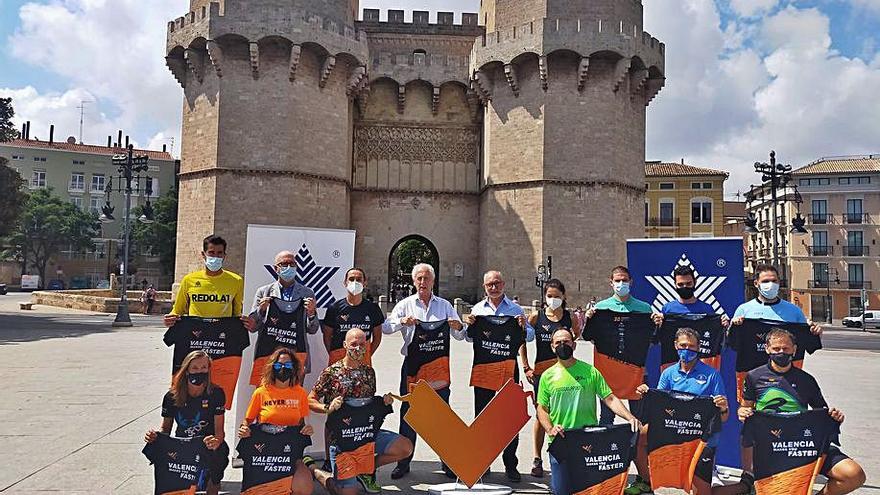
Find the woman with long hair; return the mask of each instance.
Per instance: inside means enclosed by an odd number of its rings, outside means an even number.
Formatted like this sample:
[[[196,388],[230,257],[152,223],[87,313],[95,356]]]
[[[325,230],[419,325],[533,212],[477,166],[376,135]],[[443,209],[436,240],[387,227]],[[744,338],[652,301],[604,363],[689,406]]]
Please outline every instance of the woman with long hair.
[[[161,413],[163,418],[160,431],[165,434],[171,434],[172,428],[176,422],[175,437],[202,437],[209,452],[208,464],[209,468],[206,490],[207,495],[217,495],[229,457],[229,448],[225,441],[224,432],[225,395],[221,387],[211,382],[212,359],[204,350],[197,350],[189,353],[183,360],[180,367],[173,377],[170,389],[164,396]],[[145,442],[150,443],[155,442],[159,432],[151,429],[145,434]]]
[[[308,394],[300,384],[299,363],[293,350],[286,348],[278,348],[269,357],[263,370],[260,386],[254,391],[244,419],[238,430],[239,438],[248,438],[251,434],[251,425],[258,424],[262,427],[278,427],[301,426],[301,435],[310,436],[313,432],[313,428],[304,422],[309,413]],[[298,459],[295,464],[291,495],[310,495],[313,490],[313,476],[302,460]]]
[[[580,321],[566,308],[566,292],[564,284],[559,280],[554,278],[545,282],[543,287],[544,297],[543,309],[532,313],[529,317],[529,323],[535,331],[536,355],[534,369],[526,372],[527,379],[533,386],[535,399],[538,395],[541,374],[558,361],[550,345],[554,333],[558,330],[563,328],[571,331],[575,339],[579,338],[582,330]],[[531,474],[536,477],[542,477],[544,472],[541,452],[544,444],[545,433],[539,422],[536,421],[533,429],[534,449],[534,459]]]

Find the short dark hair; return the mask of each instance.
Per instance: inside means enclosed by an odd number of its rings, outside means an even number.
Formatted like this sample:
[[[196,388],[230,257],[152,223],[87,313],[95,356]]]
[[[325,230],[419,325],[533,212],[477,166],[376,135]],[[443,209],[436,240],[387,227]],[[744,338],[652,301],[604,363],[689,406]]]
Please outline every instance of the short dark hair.
[[[365,281],[367,278],[367,276],[364,270],[360,268],[356,267],[352,267],[347,270],[345,274],[345,278],[347,279],[348,278],[348,274],[352,271],[356,271],[360,272],[364,279]]]
[[[619,266],[614,267],[611,272],[611,276],[612,276],[618,273],[622,273],[626,274],[629,278],[632,278],[631,274],[627,267],[621,265],[617,265]]]
[[[699,336],[695,330],[691,328],[687,327],[680,327],[676,332],[674,341],[677,342],[680,337],[684,335],[694,340],[699,345],[700,341]]]
[[[688,276],[692,277],[695,282],[696,278],[695,272],[692,267],[685,265],[678,265],[673,271],[673,277],[684,276],[682,277]]]
[[[796,337],[792,333],[787,330],[783,328],[778,327],[774,327],[765,335],[765,344],[769,344],[772,338],[783,338],[787,337],[791,341],[793,345],[797,345]]]
[[[227,242],[221,237],[217,235],[212,234],[204,238],[203,243],[203,251],[207,251],[209,245],[222,245],[225,253],[227,246]]]
[[[772,272],[778,276],[779,276],[778,270],[775,266],[768,264],[758,264],[755,269],[755,279],[758,279],[762,273],[767,272]]]

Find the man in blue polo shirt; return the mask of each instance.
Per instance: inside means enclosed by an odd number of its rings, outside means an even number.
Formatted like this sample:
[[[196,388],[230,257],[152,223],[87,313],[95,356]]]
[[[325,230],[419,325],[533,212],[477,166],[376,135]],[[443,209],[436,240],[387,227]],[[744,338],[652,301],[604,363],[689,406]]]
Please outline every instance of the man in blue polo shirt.
[[[699,336],[692,328],[683,327],[678,330],[675,337],[675,346],[680,359],[678,364],[669,367],[662,372],[656,389],[682,392],[702,396],[712,396],[715,404],[719,409],[722,421],[726,421],[729,415],[729,407],[722,378],[717,370],[699,360]],[[709,495],[713,492],[711,486],[714,467],[715,451],[720,438],[720,431],[710,437],[696,467],[693,485],[697,495]],[[636,459],[638,474],[637,478],[625,491],[625,495],[636,495],[652,492],[648,474],[647,427],[643,427],[640,436]],[[636,390],[639,395],[648,392],[648,386],[644,383]]]

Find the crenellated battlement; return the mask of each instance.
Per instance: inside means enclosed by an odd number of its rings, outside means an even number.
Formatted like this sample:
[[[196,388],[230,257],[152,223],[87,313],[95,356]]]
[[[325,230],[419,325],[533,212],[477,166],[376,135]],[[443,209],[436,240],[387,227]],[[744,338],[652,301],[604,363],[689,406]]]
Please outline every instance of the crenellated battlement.
[[[545,19],[532,20],[521,25],[483,34],[476,42],[472,59],[471,69],[476,69],[490,62],[508,63],[521,54],[529,51],[542,56],[561,49],[570,50],[585,56],[602,51],[613,51],[625,57],[639,56],[647,67],[655,66],[663,73],[665,66],[665,44],[641,29],[640,25],[623,21],[568,19]]]
[[[266,6],[243,17],[230,15],[221,11],[219,3],[213,2],[208,5],[191,12],[168,23],[166,50],[169,54],[177,48],[187,48],[197,39],[216,40],[224,36],[232,35],[256,42],[268,37],[287,38],[292,44],[313,43],[321,45],[332,54],[348,53],[365,64],[367,57],[367,48],[366,35],[354,26],[341,23],[336,19],[324,17],[313,13],[297,11],[290,6]]]
[[[429,23],[430,12],[426,11],[412,11],[412,22],[405,22],[405,11],[392,9],[387,11],[387,21],[380,21],[381,10],[377,9],[363,9],[363,19],[356,24],[369,32],[389,32],[419,34],[464,34],[478,36],[484,32],[483,27],[479,25],[479,18],[477,13],[462,13],[460,23],[454,23],[454,14],[450,12],[437,12],[437,23]]]

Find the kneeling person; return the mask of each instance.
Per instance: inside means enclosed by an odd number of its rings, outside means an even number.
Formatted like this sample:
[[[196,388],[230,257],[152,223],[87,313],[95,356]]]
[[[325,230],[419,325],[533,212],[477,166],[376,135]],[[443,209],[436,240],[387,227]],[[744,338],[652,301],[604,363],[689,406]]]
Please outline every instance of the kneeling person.
[[[746,375],[743,392],[743,401],[738,411],[738,417],[743,422],[757,411],[778,412],[797,412],[828,407],[817,382],[814,377],[805,371],[793,366],[792,360],[797,348],[794,336],[786,330],[777,328],[767,333],[766,340],[766,351],[769,356],[768,364],[752,370]],[[866,476],[861,466],[842,452],[835,446],[831,446],[828,451],[820,473],[828,478],[828,482],[820,493],[824,495],[840,495],[852,492],[865,484]],[[752,455],[753,445],[744,441],[743,446],[744,471],[743,478],[748,482],[753,481],[752,468]],[[828,408],[829,415],[841,424],[844,420],[844,414],[836,408]]]
[[[208,495],[218,495],[225,469],[228,464],[229,449],[224,436],[225,395],[222,388],[210,381],[212,361],[208,354],[201,349],[189,353],[183,360],[181,366],[174,376],[170,390],[165,394],[162,405],[162,423],[160,431],[169,435],[175,422],[177,426],[175,436],[181,438],[202,437],[209,452],[208,466],[209,474],[206,489]],[[149,430],[145,436],[146,443],[154,443],[159,433],[155,430]]]
[[[657,390],[675,391],[700,396],[711,396],[719,410],[721,422],[727,421],[729,414],[729,407],[723,382],[719,372],[699,359],[699,336],[693,329],[685,327],[679,329],[675,336],[675,347],[679,356],[679,363],[666,368],[661,375],[657,386]],[[697,495],[706,495],[724,493],[739,493],[740,487],[721,487],[713,492],[712,481],[716,448],[720,438],[720,431],[709,438],[694,472],[693,486]],[[625,490],[625,495],[635,495],[652,492],[648,474],[647,426],[643,426],[640,433],[636,461],[638,476],[632,485]],[[647,393],[649,387],[643,383],[636,391],[641,395]]]
[[[365,333],[359,329],[352,329],[347,332],[343,345],[346,353],[344,358],[325,369],[318,378],[313,389],[309,394],[309,406],[314,413],[331,414],[343,408],[375,407],[380,414],[375,415],[384,417],[381,404],[375,404],[376,385],[375,370],[364,362],[368,344]],[[338,432],[328,431],[330,458],[333,474],[319,469],[313,459],[306,459],[308,465],[317,480],[330,492],[346,495],[354,495],[359,491],[358,483],[369,493],[380,493],[381,489],[376,482],[375,473],[359,475],[355,477],[340,479],[336,460],[339,450],[340,439]],[[413,445],[410,440],[398,434],[379,428],[374,435],[375,467],[397,462],[409,457],[413,451]],[[386,394],[382,399],[389,410],[392,399],[391,394]],[[380,424],[381,420],[375,422]]]

